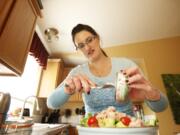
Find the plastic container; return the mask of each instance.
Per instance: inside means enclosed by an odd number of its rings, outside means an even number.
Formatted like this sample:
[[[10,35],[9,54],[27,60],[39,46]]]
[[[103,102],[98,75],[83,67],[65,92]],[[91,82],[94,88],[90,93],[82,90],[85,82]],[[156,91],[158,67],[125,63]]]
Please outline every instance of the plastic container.
[[[158,135],[158,127],[150,127],[134,128],[93,128],[85,127],[77,126],[78,132],[79,135]]]

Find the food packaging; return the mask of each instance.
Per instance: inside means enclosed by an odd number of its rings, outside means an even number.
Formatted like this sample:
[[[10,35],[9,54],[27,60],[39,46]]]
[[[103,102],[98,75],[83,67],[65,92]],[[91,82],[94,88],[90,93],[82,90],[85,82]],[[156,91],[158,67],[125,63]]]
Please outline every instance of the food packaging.
[[[127,96],[129,91],[127,81],[126,83],[127,78],[122,72],[118,72],[116,76],[116,84],[115,82],[116,86],[116,97],[115,97],[117,102],[120,102],[126,100]]]

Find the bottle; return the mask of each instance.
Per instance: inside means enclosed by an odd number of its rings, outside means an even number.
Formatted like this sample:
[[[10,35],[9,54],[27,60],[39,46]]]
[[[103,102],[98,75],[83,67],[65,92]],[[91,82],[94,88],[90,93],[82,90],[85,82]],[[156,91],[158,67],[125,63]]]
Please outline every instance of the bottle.
[[[48,119],[48,113],[46,112],[42,118],[41,123],[47,123]]]

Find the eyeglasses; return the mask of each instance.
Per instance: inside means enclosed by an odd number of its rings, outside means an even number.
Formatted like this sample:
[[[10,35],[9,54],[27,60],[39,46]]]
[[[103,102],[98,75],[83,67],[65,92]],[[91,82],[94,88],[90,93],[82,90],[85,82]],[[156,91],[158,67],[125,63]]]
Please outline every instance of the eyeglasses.
[[[79,43],[76,47],[76,49],[82,49],[80,50],[84,49],[85,45],[88,45],[93,42],[96,38],[96,36],[91,36],[87,38],[86,39],[84,43]]]

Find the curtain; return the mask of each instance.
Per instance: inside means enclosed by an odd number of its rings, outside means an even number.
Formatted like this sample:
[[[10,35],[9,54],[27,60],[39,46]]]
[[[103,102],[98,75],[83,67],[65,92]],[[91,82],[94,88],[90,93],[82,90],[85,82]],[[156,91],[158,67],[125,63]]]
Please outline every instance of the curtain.
[[[30,49],[30,55],[34,56],[36,60],[43,69],[46,69],[48,57],[49,55],[46,49],[43,45],[43,44],[38,36],[36,32],[35,31],[32,42]]]

